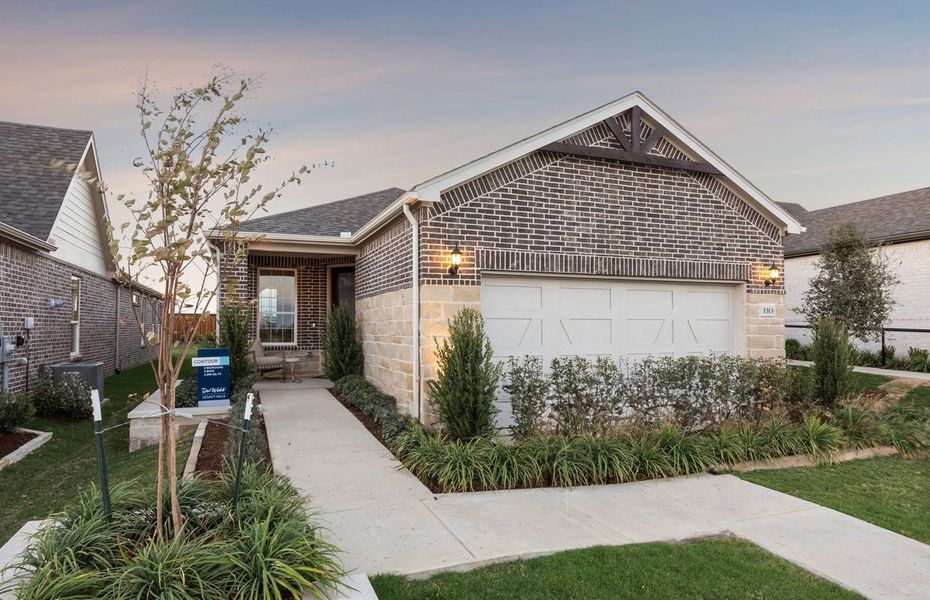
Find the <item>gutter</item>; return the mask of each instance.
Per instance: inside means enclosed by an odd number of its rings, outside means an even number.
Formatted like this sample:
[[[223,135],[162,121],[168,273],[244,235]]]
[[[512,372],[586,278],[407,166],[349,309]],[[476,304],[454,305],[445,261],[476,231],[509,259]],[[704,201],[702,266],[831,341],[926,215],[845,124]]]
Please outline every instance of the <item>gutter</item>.
[[[15,243],[32,249],[50,252],[56,250],[57,247],[29,234],[6,224],[0,222],[0,236],[4,237]]]
[[[420,336],[419,331],[420,317],[420,303],[419,298],[420,294],[419,275],[419,224],[411,212],[408,203],[404,203],[402,207],[403,213],[411,225],[412,235],[412,265],[411,269],[412,295],[412,336],[413,368],[413,400],[412,413],[417,422],[421,420],[420,383]]]

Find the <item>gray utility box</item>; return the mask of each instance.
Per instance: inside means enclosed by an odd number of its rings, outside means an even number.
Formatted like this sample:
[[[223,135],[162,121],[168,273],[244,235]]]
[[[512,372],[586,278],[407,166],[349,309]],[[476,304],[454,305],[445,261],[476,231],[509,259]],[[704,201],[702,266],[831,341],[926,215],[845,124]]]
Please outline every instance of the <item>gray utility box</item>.
[[[77,373],[83,381],[87,383],[92,389],[97,389],[101,400],[105,399],[104,390],[104,362],[70,362],[66,363],[61,363],[51,366],[55,380],[59,380],[64,373]]]

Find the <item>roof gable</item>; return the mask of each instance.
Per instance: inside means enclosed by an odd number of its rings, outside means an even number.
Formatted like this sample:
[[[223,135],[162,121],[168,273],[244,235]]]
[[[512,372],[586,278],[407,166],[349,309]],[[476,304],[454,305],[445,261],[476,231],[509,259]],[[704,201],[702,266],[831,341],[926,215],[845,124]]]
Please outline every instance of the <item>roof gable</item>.
[[[678,168],[702,165],[697,170],[724,178],[748,202],[791,234],[803,232],[803,226],[788,212],[759,190],[734,169],[688,132],[641,93],[636,92],[588,112],[415,186],[412,191],[421,200],[431,202],[439,201],[442,193],[539,150],[556,149],[563,152],[567,149],[558,147],[563,141],[609,121],[631,110],[651,121],[654,130],[660,128],[684,157],[679,159],[666,159],[682,163]],[[603,148],[604,157],[626,160],[616,149]]]
[[[61,160],[68,164],[80,165],[92,139],[92,133],[88,131],[65,129],[5,122],[0,122],[0,221],[43,241],[47,241],[73,178],[72,173],[50,167],[53,160]]]

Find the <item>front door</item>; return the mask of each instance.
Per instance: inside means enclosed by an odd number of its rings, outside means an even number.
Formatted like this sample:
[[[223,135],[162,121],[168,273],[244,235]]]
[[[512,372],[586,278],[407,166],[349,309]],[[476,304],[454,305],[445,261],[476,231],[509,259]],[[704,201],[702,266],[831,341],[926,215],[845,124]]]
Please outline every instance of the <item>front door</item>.
[[[346,302],[353,317],[355,313],[355,266],[340,266],[330,268],[330,301],[331,307],[337,306],[342,302]]]

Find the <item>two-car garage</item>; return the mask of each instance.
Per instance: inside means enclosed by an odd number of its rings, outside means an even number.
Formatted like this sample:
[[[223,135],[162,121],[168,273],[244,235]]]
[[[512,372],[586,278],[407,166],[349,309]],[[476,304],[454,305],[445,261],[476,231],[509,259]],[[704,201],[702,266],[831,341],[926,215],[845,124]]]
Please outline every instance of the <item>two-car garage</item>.
[[[546,365],[555,357],[569,355],[592,357],[682,356],[699,354],[744,352],[742,283],[701,283],[537,276],[497,276],[485,274],[481,286],[481,305],[487,332],[497,359],[503,361],[512,356],[540,356]]]

